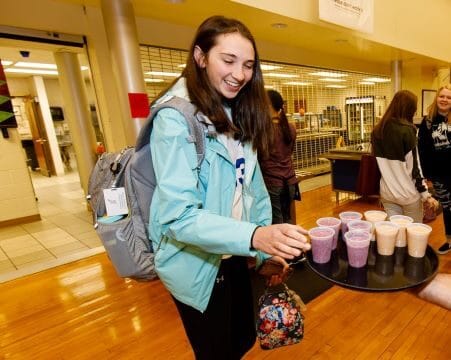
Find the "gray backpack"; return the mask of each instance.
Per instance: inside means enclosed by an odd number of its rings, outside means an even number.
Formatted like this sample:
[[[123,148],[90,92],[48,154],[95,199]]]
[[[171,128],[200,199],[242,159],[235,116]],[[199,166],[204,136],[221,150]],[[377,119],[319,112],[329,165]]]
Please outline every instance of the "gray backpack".
[[[169,100],[151,109],[151,113],[139,134],[135,147],[128,147],[116,153],[104,153],[98,160],[90,175],[87,198],[92,208],[94,226],[117,273],[122,277],[127,277],[142,281],[151,280],[157,277],[154,265],[154,255],[152,245],[148,235],[149,213],[156,182],[149,143],[154,117],[159,110],[165,108],[172,108],[180,112],[186,119],[190,134],[187,140],[195,144],[199,169],[205,154],[205,138],[206,126],[202,124],[196,112],[196,106],[183,99],[174,97]],[[103,189],[116,189],[124,188],[129,212],[128,215],[106,217],[106,207]]]

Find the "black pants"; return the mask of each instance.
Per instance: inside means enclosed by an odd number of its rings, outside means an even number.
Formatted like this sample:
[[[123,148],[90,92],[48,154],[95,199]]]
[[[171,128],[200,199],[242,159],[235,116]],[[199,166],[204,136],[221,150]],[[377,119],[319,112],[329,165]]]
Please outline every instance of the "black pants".
[[[291,204],[294,198],[295,190],[295,185],[288,185],[283,187],[273,186],[266,186],[270,197],[272,208],[272,224],[289,223],[293,224],[295,219],[291,219]]]
[[[436,198],[441,204],[443,208],[443,216],[446,236],[449,237],[451,236],[451,177],[434,177],[431,179],[434,189]]]
[[[206,311],[203,313],[175,299],[174,300],[179,312],[187,335],[195,354],[197,360],[202,360],[220,359],[229,360],[239,359],[255,344],[256,334],[253,307],[253,300],[251,284],[246,258],[236,256],[222,261],[210,300]]]

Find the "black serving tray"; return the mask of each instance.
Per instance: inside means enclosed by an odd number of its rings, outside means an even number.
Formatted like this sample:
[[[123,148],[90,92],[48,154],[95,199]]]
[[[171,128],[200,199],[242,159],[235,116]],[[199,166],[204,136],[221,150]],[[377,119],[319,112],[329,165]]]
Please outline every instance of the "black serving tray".
[[[307,252],[306,256],[308,264],[312,270],[325,279],[330,281],[338,285],[355,289],[369,291],[395,291],[415,287],[432,279],[437,274],[439,261],[436,253],[428,244],[425,256],[421,258],[410,257],[407,252],[407,247],[399,248],[395,248],[395,253],[390,256],[377,255],[376,242],[371,240],[368,258],[367,265],[361,268],[356,268],[349,266],[347,259],[347,252],[345,243],[339,238],[337,249],[332,252],[331,260],[327,263],[323,264],[313,262],[311,251]]]

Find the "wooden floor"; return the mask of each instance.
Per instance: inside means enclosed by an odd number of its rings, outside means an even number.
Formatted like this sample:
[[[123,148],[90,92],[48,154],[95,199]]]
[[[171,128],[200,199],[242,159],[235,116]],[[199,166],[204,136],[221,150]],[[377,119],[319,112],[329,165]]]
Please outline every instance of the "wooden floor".
[[[159,281],[144,283],[123,280],[116,276],[105,254],[89,258],[0,285],[0,359],[193,359],[193,355],[170,297]],[[359,292],[335,286],[309,303],[305,323],[306,335],[300,344],[270,351],[261,350],[257,343],[244,359],[451,359],[451,312],[442,308],[419,299],[413,292],[407,291],[380,293]],[[317,217],[335,215],[346,209],[361,211],[377,208],[377,204],[358,200],[345,202],[335,207],[335,197],[329,186],[304,193],[302,202],[297,204],[298,223],[308,228],[313,226]],[[436,248],[443,240],[443,221],[439,219],[432,223],[433,233],[431,244]],[[440,270],[451,274],[451,254],[440,257]]]

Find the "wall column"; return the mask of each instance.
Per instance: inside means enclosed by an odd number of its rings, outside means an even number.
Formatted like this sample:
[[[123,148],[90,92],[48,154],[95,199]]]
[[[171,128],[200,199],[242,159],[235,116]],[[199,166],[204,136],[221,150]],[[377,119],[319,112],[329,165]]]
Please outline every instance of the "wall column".
[[[45,86],[42,76],[33,76],[33,82],[39,102],[39,105],[41,112],[44,125],[47,136],[47,140],[49,144],[50,151],[56,175],[60,176],[64,175],[64,166],[62,161],[58,143],[52,118],[49,103]]]
[[[123,125],[127,143],[129,145],[134,145],[140,129],[147,115],[136,116],[130,109],[129,94],[135,94],[137,99],[145,102],[148,109],[148,102],[140,59],[140,52],[136,25],[134,12],[132,4],[130,0],[101,0],[101,7],[113,65],[119,96],[121,100],[123,108],[127,110],[130,117],[123,119]]]
[[[395,60],[391,62],[391,71],[392,87],[392,91],[393,95],[398,91],[402,89],[402,61],[400,60]]]
[[[91,116],[89,104],[87,98],[85,85],[80,66],[77,54],[69,52],[58,52],[54,54],[59,74],[59,81],[63,95],[65,115],[70,129],[74,151],[76,156],[81,185],[86,195],[90,172],[94,166],[96,161],[96,155],[95,151],[96,145],[96,139],[94,130],[91,121]]]

